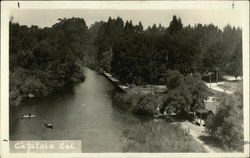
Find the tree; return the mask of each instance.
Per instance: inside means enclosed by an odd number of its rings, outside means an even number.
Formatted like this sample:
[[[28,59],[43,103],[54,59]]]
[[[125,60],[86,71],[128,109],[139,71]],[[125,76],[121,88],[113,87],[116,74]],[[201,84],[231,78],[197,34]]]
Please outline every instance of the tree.
[[[123,27],[124,23],[122,19],[119,17],[116,18],[118,19],[112,19],[110,16],[107,22],[102,24],[98,30],[97,35],[94,41],[94,44],[97,49],[97,54],[98,70],[105,69],[107,70],[105,71],[110,71],[111,67],[110,67],[113,56],[113,51],[116,44],[117,46],[117,43],[115,42],[121,41],[123,37],[122,36],[124,35],[124,31]]]
[[[178,18],[174,15],[171,22],[170,23],[169,27],[168,28],[168,29],[171,34],[175,33],[179,31],[183,28],[183,25],[180,18],[176,19]]]
[[[237,28],[237,29],[233,27],[233,28],[229,25],[228,25],[223,28],[223,35],[222,33],[223,41],[225,46],[224,55],[225,53],[224,57],[226,61],[225,65],[223,67],[223,71],[228,74],[231,75],[235,76],[236,79],[238,76],[242,76],[242,40],[241,42],[242,34],[241,29]],[[235,38],[232,38],[233,37]]]
[[[225,94],[223,95],[218,97],[219,99],[219,108],[216,113],[214,117],[208,119],[206,128],[210,136],[217,139],[222,143],[224,147],[229,149],[232,150],[243,150],[243,109],[242,111],[243,104],[243,100],[242,96],[236,94],[232,95],[229,95]]]
[[[52,93],[57,89],[71,83],[79,82],[84,80],[84,76],[81,68],[83,65],[83,59],[86,49],[88,37],[88,29],[85,23],[84,19],[76,18],[72,18],[68,19],[60,19],[58,23],[55,24],[51,27],[42,29],[37,26],[33,26],[29,27],[10,22],[10,77],[10,104],[15,105],[20,104],[30,93],[37,97],[46,96]]]
[[[188,75],[186,76],[182,75],[179,71],[175,70],[168,70],[166,76],[166,80],[165,78],[167,88],[167,92],[165,96],[165,100],[161,108],[161,112],[162,111],[166,109],[168,112],[168,110],[173,111],[180,115],[185,116],[190,112],[193,112],[194,110],[205,106],[204,102],[207,98],[208,100],[209,91],[207,87],[203,82],[201,79],[201,75],[197,73]]]

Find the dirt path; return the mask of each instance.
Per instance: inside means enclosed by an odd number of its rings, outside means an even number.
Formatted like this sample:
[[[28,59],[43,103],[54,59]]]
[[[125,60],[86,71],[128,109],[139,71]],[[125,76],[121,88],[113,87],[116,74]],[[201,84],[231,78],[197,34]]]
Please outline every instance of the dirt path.
[[[188,121],[184,121],[186,122],[181,122],[181,124],[183,128],[184,129],[190,132],[188,133],[192,136],[193,136],[194,139],[204,147],[207,152],[211,153],[215,153],[215,152],[211,147],[206,144],[201,139],[200,141],[199,136],[206,135],[204,131],[205,131],[205,128],[200,126],[197,126]]]
[[[212,84],[208,83],[204,83],[209,87],[207,88],[210,88],[216,91],[223,92],[229,94],[233,94],[233,92],[228,90],[225,90],[219,87],[218,87],[217,83],[210,83]],[[218,84],[224,84],[224,82],[218,82]],[[210,86],[211,84],[211,88]]]
[[[212,153],[219,152],[223,152],[222,150],[210,145],[207,145],[204,141],[199,138],[202,136],[207,136],[207,134],[205,132],[205,127],[201,126],[194,125],[194,124],[188,121],[184,121],[186,122],[181,122],[183,129],[189,131],[189,134],[198,142],[204,147],[207,152]],[[213,89],[213,90],[229,94],[233,94],[233,92],[228,90],[223,89],[217,86],[220,84],[224,84],[224,82],[219,82],[217,83],[205,83],[208,87],[209,88]]]

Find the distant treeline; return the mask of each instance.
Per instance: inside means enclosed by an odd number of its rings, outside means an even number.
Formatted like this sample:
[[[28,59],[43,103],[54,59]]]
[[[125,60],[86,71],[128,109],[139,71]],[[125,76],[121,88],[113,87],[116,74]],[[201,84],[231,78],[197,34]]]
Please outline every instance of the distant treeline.
[[[241,37],[242,32],[240,28],[235,28],[228,25],[222,30],[212,24],[208,25],[197,24],[193,27],[189,26],[184,27],[180,18],[174,16],[168,27],[154,25],[144,29],[140,21],[136,26],[130,21],[124,22],[119,16],[115,19],[109,18],[107,22],[102,21],[96,22],[88,28],[84,20],[80,18],[61,19],[51,27],[40,28],[36,26],[29,27],[10,21],[10,100],[11,104],[19,104],[25,98],[32,95],[39,96],[46,96],[61,87],[70,83],[82,81],[84,77],[81,67],[87,66],[98,71],[104,70],[111,73],[123,83],[146,84],[164,84],[164,76],[167,69],[179,70],[183,74],[188,74],[198,72],[205,74],[210,71],[216,71],[236,76],[242,75],[242,42]]]
[[[222,30],[212,24],[206,25],[198,24],[193,27],[189,26],[184,27],[180,18],[174,16],[168,27],[154,25],[144,29],[140,21],[138,25],[133,25],[132,21],[127,21],[125,22],[119,17],[115,19],[109,18],[107,22],[97,22],[91,26],[90,30],[99,30],[94,32],[96,38],[94,44],[97,50],[97,54],[98,68],[101,68],[112,73],[123,82],[128,83],[143,84],[162,84],[161,79],[164,75],[167,69],[175,69],[179,71],[183,74],[188,74],[198,72],[205,75],[209,72],[218,72],[222,75],[223,74],[232,75],[236,77],[242,75],[242,32],[240,28],[231,27],[230,25],[225,26]]]

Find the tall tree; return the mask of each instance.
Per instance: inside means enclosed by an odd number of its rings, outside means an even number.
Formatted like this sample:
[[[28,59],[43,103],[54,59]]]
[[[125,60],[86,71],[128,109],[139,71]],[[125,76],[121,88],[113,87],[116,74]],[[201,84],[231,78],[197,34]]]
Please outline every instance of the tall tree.
[[[171,34],[175,33],[179,31],[183,28],[183,25],[180,18],[176,19],[178,18],[174,15],[171,22],[170,23],[169,27],[168,28],[168,29]]]

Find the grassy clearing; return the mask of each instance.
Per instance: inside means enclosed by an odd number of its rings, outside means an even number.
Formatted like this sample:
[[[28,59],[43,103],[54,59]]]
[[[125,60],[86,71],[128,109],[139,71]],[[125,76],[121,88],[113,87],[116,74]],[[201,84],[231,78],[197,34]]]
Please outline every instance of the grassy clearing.
[[[179,124],[169,124],[165,122],[160,122],[156,123],[156,122],[151,121],[149,122],[145,122],[137,125],[133,128],[131,128],[124,133],[125,139],[125,144],[123,150],[123,152],[205,152],[205,149],[197,142],[193,139],[191,135],[189,135],[188,131],[183,130]]]

